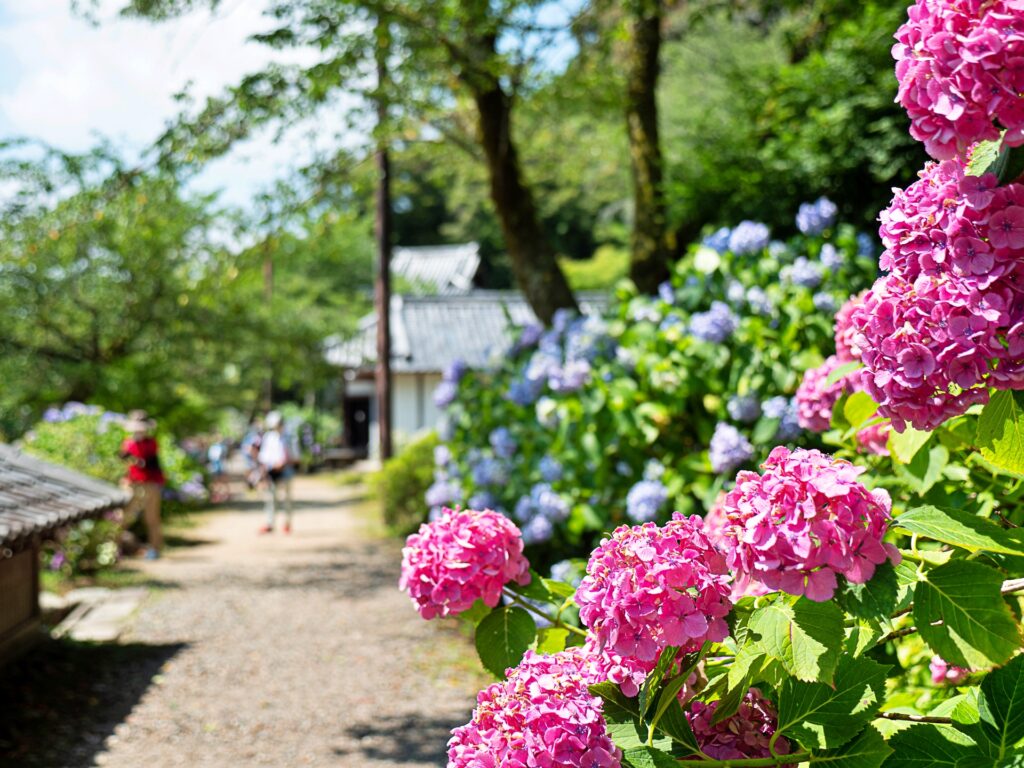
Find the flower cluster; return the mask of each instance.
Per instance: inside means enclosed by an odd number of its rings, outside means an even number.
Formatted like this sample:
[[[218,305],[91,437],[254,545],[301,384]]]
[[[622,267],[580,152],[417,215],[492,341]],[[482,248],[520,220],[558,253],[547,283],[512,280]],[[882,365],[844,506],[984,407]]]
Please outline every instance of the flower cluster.
[[[464,361],[456,359],[449,364],[442,373],[442,380],[435,389],[433,397],[435,405],[439,408],[444,408],[451,404],[457,396],[459,383],[469,368]]]
[[[587,566],[587,573],[575,594],[581,620],[590,630],[601,653],[620,657],[627,665],[639,662],[650,671],[662,651],[671,645],[693,650],[706,641],[721,641],[729,633],[724,618],[731,608],[729,578],[725,560],[708,539],[700,516],[682,517],[678,513],[661,528],[652,522],[633,527],[621,526],[593,552]],[[621,685],[625,695],[635,695],[635,677],[627,677]]]
[[[948,159],[978,141],[999,139],[1001,126],[1006,129],[1006,142],[1015,146],[1024,143],[1024,27],[1021,23],[1022,3],[1018,0],[918,0],[908,11],[909,20],[896,32],[897,45],[893,48],[899,87],[897,99],[911,118],[911,135],[924,143],[928,152],[937,159]]]
[[[744,697],[737,713],[717,723],[712,723],[719,701],[708,703],[694,701],[686,715],[699,747],[707,756],[719,760],[733,760],[767,758],[772,756],[769,743],[777,728],[778,720],[774,706],[755,688],[751,688]],[[789,741],[781,736],[775,742],[774,747],[776,754],[789,754]]]
[[[590,656],[579,647],[549,655],[538,655],[528,650],[520,665],[509,671],[506,681],[493,684],[479,693],[470,724],[454,729],[448,745],[448,768],[483,768],[487,766],[541,766],[548,768],[616,768],[621,765],[621,752],[611,741],[603,715],[601,700],[589,692],[588,686],[596,681]]]
[[[789,398],[779,395],[768,399],[762,405],[762,413],[767,418],[778,420],[778,426],[775,437],[776,440],[784,442],[794,439],[801,434],[802,428],[799,423],[799,411],[795,398]]]
[[[754,450],[753,446],[747,438],[733,425],[719,421],[711,438],[709,449],[709,455],[712,471],[718,474],[726,473],[745,463],[753,456]]]
[[[761,415],[761,405],[759,400],[756,395],[748,394],[749,395],[735,396],[730,398],[727,404],[727,410],[731,418],[736,421],[741,423],[748,424],[756,422]]]
[[[796,226],[804,234],[810,236],[818,236],[835,224],[838,208],[833,202],[823,196],[814,202],[801,204],[796,215]]]
[[[522,553],[523,545],[518,528],[506,517],[494,511],[455,510],[447,509],[436,520],[422,525],[417,533],[409,536],[403,551],[400,588],[408,592],[421,616],[426,619],[457,614],[467,610],[478,598],[491,608],[498,604],[503,586],[510,581],[525,585],[530,580],[528,563]]]
[[[505,396],[511,401],[520,405],[528,405],[536,401],[546,386],[556,393],[569,393],[577,391],[586,385],[590,378],[593,362],[599,355],[607,353],[613,346],[604,320],[595,316],[574,317],[571,313],[560,311],[554,320],[552,329],[539,336],[536,343],[537,347],[530,358],[521,378],[514,380]]]
[[[843,363],[859,361],[860,357],[860,351],[855,342],[857,330],[853,323],[853,316],[856,309],[863,304],[868,291],[863,291],[847,300],[837,312],[834,321],[834,334],[837,359]]]
[[[741,222],[729,233],[728,247],[735,255],[744,255],[759,252],[768,246],[770,237],[769,227],[762,223],[745,220]]]
[[[782,268],[780,275],[782,280],[804,287],[813,289],[820,285],[823,279],[823,270],[821,265],[810,260],[806,257],[800,255],[793,263]]]
[[[659,480],[641,480],[632,487],[627,495],[626,504],[626,512],[628,517],[634,521],[640,523],[653,521],[668,498],[668,489]]]
[[[739,319],[726,303],[719,301],[714,301],[708,311],[695,313],[691,316],[688,331],[690,335],[702,341],[717,344],[725,342],[735,331],[739,324]]]
[[[763,474],[747,471],[738,473],[735,486],[722,501],[717,522],[716,542],[727,554],[728,566],[738,574],[739,580],[753,579],[769,587],[818,601],[830,600],[837,586],[837,574],[856,584],[869,581],[877,565],[888,559],[898,563],[898,550],[882,541],[890,516],[891,502],[885,490],[868,491],[857,479],[863,469],[815,450],[775,448],[762,466]]]
[[[799,423],[802,428],[815,432],[823,432],[829,429],[833,407],[843,395],[845,388],[845,382],[842,378],[829,384],[828,380],[835,370],[844,364],[837,356],[832,355],[820,366],[806,371],[796,393]]]
[[[565,521],[568,517],[570,509],[567,500],[553,489],[548,482],[533,484],[529,494],[520,498],[515,506],[514,515],[523,524],[523,537],[526,544],[536,544],[550,539],[554,531],[554,525]]]
[[[934,655],[930,661],[929,666],[932,682],[937,685],[943,684],[955,686],[963,683],[971,675],[971,670],[950,664],[940,656]]]
[[[518,445],[510,430],[506,427],[498,427],[490,433],[489,442],[496,456],[503,459],[509,459],[513,457],[517,451]]]

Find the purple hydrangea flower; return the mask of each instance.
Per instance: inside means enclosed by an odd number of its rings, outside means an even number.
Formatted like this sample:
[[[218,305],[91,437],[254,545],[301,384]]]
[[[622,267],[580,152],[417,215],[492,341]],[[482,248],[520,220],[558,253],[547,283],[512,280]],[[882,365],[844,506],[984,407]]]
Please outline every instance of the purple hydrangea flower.
[[[494,495],[486,491],[474,493],[468,501],[468,508],[475,510],[494,510],[497,505],[497,501]]]
[[[858,250],[858,255],[864,257],[870,257],[874,258],[878,252],[878,248],[874,239],[867,233],[862,232],[857,235],[856,239]]]
[[[434,462],[436,467],[445,467],[452,461],[452,455],[448,446],[441,444],[434,447]]]
[[[473,482],[475,486],[502,485],[508,481],[508,473],[506,467],[499,461],[490,457],[485,457],[479,459],[471,464],[470,471]]]
[[[536,346],[544,332],[543,326],[538,323],[532,322],[522,327],[518,337],[513,345],[513,353]]]
[[[665,469],[664,465],[656,459],[651,459],[645,464],[643,475],[644,480],[658,480],[664,475]]]
[[[754,253],[763,250],[768,246],[770,238],[769,228],[763,223],[745,220],[735,227],[730,234],[729,241],[729,248],[735,255],[742,255]]]
[[[442,374],[443,381],[455,384],[459,382],[468,370],[467,364],[462,360],[457,358],[449,363],[445,368]]]
[[[554,530],[551,520],[539,515],[531,519],[521,527],[522,538],[524,543],[528,545],[543,543],[552,537]]]
[[[661,482],[654,480],[642,480],[634,485],[627,494],[626,505],[626,513],[634,522],[641,523],[653,521],[668,497],[668,490]]]
[[[765,417],[780,420],[775,437],[777,440],[788,441],[797,437],[802,431],[798,419],[798,410],[795,400],[780,395],[770,398],[763,403],[762,409]]]
[[[556,482],[561,479],[563,472],[563,468],[560,462],[550,455],[546,455],[540,461],[538,467],[540,475],[543,481],[549,483]]]
[[[737,280],[730,280],[726,288],[726,297],[728,301],[735,305],[737,305],[743,302],[745,298],[745,290],[743,285]]]
[[[544,384],[542,379],[532,380],[524,377],[514,379],[509,386],[509,388],[505,395],[505,398],[516,405],[525,406],[532,405],[536,400],[543,388]]]
[[[739,319],[725,302],[713,301],[710,310],[693,314],[689,326],[689,333],[697,339],[707,342],[719,344],[725,342],[738,326]]]
[[[591,364],[585,360],[573,360],[566,363],[558,375],[549,378],[549,385],[554,392],[561,393],[575,392],[581,389],[589,380],[591,372]]]
[[[748,439],[734,426],[724,422],[719,422],[716,427],[710,443],[709,453],[712,469],[715,473],[722,474],[727,473],[746,462],[753,456],[754,450]]]
[[[704,239],[702,244],[720,253],[723,253],[728,250],[731,237],[731,230],[726,227],[722,227]]]
[[[46,409],[42,417],[44,422],[53,423],[57,423],[65,421],[64,415],[61,409],[51,407]]]
[[[803,234],[810,236],[815,236],[819,235],[834,224],[838,211],[837,206],[825,197],[820,197],[817,201],[800,205],[796,218],[796,225]]]
[[[555,311],[552,321],[552,327],[555,332],[560,334],[564,332],[571,322],[577,315],[575,310],[563,308]]]
[[[741,396],[735,396],[730,399],[727,404],[727,410],[731,418],[736,421],[742,423],[747,424],[755,422],[761,415],[761,405],[759,400],[756,395],[750,394]]]
[[[459,488],[445,477],[439,477],[435,481],[427,490],[424,497],[427,505],[431,507],[441,507],[455,502],[461,497],[461,492]]]
[[[822,265],[831,270],[835,270],[841,267],[845,260],[845,254],[830,243],[824,243],[819,254],[819,259]]]
[[[436,406],[440,409],[446,408],[454,402],[457,396],[458,390],[458,384],[448,381],[442,380],[437,386],[433,394],[433,400]]]
[[[760,286],[753,286],[746,291],[746,300],[749,307],[754,313],[761,315],[770,315],[773,310],[772,304],[765,291]]]
[[[676,299],[674,290],[670,281],[664,281],[658,287],[658,294],[660,299],[664,302],[670,304],[674,304]]]
[[[830,293],[820,292],[814,294],[812,298],[815,308],[824,313],[834,313],[837,307],[835,298]]]

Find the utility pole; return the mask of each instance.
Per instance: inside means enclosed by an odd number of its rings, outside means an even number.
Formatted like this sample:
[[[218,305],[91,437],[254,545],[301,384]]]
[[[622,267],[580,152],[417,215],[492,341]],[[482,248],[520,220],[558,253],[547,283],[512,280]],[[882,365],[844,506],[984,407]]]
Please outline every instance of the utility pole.
[[[375,30],[378,91],[376,98],[377,118],[376,159],[377,179],[375,229],[377,248],[377,265],[375,287],[375,307],[377,318],[377,358],[375,376],[378,416],[380,457],[383,462],[392,456],[391,405],[390,280],[391,228],[390,163],[386,135],[388,111],[385,91],[387,83],[387,57],[389,46],[388,23],[378,16]]]
[[[264,242],[263,280],[264,286],[264,297],[267,308],[271,306],[273,295],[273,245],[270,241],[270,234]],[[273,406],[273,363],[272,358],[268,356],[266,360],[266,376],[264,382],[262,398],[262,410],[267,413]]]

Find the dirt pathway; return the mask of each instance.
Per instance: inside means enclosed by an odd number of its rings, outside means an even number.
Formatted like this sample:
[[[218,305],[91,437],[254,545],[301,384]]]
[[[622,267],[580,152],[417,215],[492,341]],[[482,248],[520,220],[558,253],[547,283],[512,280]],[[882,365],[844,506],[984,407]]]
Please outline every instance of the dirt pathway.
[[[296,484],[296,516],[293,534],[256,535],[262,513],[255,502],[205,516],[203,525],[188,534],[199,542],[143,567],[160,587],[140,607],[120,645],[130,656],[98,677],[107,690],[128,691],[131,700],[109,706],[110,713],[79,725],[77,744],[32,765],[103,766],[158,768],[174,766],[332,766],[369,768],[443,765],[448,729],[468,719],[475,693],[483,682],[472,661],[468,644],[451,629],[423,622],[396,588],[399,544],[376,536],[355,492],[318,479],[300,479]],[[133,656],[131,649],[150,649],[155,654]],[[96,707],[98,715],[105,709],[102,697]]]

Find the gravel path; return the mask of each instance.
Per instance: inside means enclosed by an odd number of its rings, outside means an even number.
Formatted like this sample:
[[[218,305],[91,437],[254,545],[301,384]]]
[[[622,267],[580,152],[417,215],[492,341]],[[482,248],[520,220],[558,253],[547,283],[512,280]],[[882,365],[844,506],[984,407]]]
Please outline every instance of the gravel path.
[[[174,766],[278,766],[405,767],[442,765],[449,728],[468,720],[475,693],[484,683],[467,641],[449,627],[423,622],[396,587],[400,545],[374,534],[371,520],[353,493],[321,479],[298,480],[295,533],[256,536],[261,517],[256,502],[207,516],[190,537],[203,541],[143,567],[160,587],[141,606],[118,647],[88,646],[43,650],[43,666],[70,669],[86,664],[94,671],[85,690],[73,684],[65,694],[79,709],[51,719],[55,737],[22,752],[20,765],[158,768]],[[20,681],[27,712],[38,711],[40,682],[29,674]]]

